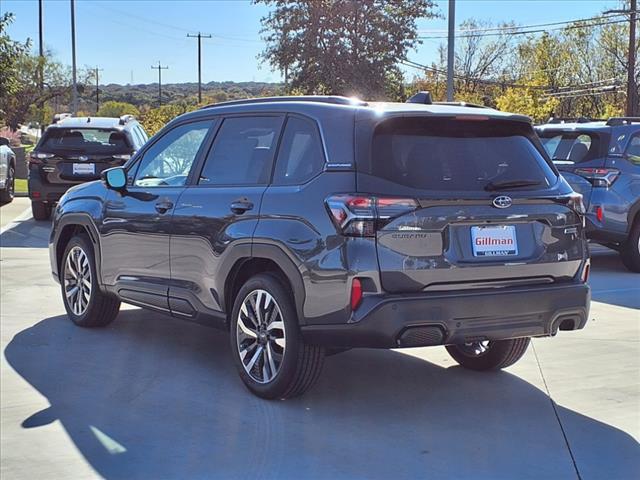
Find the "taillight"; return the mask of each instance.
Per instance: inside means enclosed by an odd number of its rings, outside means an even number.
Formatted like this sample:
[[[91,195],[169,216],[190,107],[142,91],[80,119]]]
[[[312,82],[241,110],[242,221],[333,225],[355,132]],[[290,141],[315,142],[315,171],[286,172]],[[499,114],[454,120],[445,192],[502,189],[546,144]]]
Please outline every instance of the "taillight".
[[[356,310],[360,303],[362,299],[362,283],[358,278],[354,278],[352,282],[351,293],[350,304],[352,310]]]
[[[593,185],[597,187],[610,187],[618,177],[620,172],[616,169],[604,168],[577,168],[575,171],[576,174],[581,176],[588,180]]]
[[[604,210],[602,206],[598,206],[595,208],[596,216],[596,217],[599,222],[603,222],[604,218]]]
[[[38,165],[42,164],[44,159],[45,160],[54,157],[54,154],[50,153],[35,152],[31,152],[30,156],[29,157],[29,166],[34,165]]]
[[[374,236],[377,229],[385,225],[391,219],[414,210],[418,207],[417,201],[410,198],[377,197],[364,195],[346,194],[339,194],[328,197],[326,203],[332,219],[337,228],[345,235],[367,237]]]

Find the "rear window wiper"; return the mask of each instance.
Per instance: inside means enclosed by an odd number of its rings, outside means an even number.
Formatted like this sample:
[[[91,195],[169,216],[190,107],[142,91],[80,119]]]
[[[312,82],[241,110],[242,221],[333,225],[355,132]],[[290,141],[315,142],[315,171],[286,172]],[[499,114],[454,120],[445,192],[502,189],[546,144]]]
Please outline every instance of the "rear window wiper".
[[[488,191],[493,191],[524,187],[530,186],[534,186],[542,184],[542,182],[537,180],[527,179],[520,179],[516,180],[510,180],[495,182],[490,182],[483,188]]]

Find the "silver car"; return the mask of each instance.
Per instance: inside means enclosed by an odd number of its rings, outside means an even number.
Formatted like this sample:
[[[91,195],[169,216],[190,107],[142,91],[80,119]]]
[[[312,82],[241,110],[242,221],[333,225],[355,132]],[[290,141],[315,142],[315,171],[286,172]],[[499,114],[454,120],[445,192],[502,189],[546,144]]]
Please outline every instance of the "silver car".
[[[16,155],[9,146],[9,140],[3,137],[0,137],[0,203],[8,203],[12,201],[14,197],[15,175]]]

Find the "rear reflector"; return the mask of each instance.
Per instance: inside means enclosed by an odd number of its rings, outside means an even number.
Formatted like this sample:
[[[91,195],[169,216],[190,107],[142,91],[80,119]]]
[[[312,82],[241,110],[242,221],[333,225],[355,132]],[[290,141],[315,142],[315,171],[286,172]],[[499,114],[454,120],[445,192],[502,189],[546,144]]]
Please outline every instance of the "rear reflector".
[[[362,286],[361,282],[358,278],[354,278],[352,282],[351,291],[351,297],[350,302],[352,311],[357,309],[362,299]]]
[[[597,206],[595,210],[596,210],[596,217],[599,222],[602,222],[604,218],[604,210],[601,206]]]
[[[32,192],[31,193],[31,197],[35,199],[39,199],[41,196],[40,192],[36,191]]]
[[[582,273],[581,279],[584,284],[588,281],[590,272],[590,261],[588,258],[583,268]]]

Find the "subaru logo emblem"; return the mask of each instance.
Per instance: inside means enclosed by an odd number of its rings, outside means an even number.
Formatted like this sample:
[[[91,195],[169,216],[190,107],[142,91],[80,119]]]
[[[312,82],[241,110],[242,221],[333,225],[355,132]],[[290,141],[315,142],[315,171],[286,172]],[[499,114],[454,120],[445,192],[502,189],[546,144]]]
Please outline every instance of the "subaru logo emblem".
[[[493,205],[497,208],[501,208],[501,209],[510,207],[512,204],[512,200],[510,197],[502,195],[503,196],[498,196],[493,199]]]
[[[78,157],[78,160],[83,161],[87,161],[89,157],[82,155]]]

